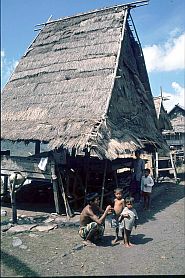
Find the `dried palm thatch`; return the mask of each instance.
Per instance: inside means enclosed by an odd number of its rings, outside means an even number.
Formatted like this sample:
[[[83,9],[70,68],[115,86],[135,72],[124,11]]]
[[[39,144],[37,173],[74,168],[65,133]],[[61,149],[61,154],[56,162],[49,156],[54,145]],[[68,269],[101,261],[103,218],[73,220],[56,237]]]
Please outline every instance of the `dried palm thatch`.
[[[81,150],[87,147],[97,154],[101,158],[113,159],[126,149],[134,150],[139,147],[143,147],[145,143],[162,147],[166,146],[157,127],[157,119],[152,95],[145,66],[144,59],[140,45],[130,28],[128,23],[129,7],[125,5],[53,21],[47,22],[21,59],[13,74],[4,89],[2,95],[2,139],[30,141],[49,142],[50,148],[53,149],[62,145],[67,148],[74,148]]]

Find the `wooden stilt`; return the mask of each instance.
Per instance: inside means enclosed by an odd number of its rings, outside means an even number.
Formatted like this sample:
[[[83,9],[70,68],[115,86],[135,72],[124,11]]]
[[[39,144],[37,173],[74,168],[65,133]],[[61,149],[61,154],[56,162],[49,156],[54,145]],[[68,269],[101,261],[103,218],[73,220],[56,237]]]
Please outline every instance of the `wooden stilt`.
[[[63,183],[62,178],[59,171],[58,170],[59,180],[59,187],[61,191],[61,193],[63,198],[66,211],[67,218],[70,219],[72,216],[73,218],[73,214],[69,205],[64,189],[64,187]]]
[[[172,154],[170,151],[170,155],[171,165],[173,170],[175,181],[177,181],[177,177],[176,170],[173,159]]]
[[[13,184],[10,184],[10,194],[11,198],[12,214],[12,223],[15,224],[17,223],[17,213],[16,202],[15,187],[16,177],[13,182]]]
[[[4,176],[3,189],[3,196],[6,196],[8,191],[8,176],[6,176],[8,175]]]
[[[40,141],[36,141],[35,144],[35,154],[39,154],[40,152]]]
[[[53,188],[54,199],[56,211],[57,214],[61,214],[62,213],[59,194],[59,189],[58,185],[57,178],[55,170],[55,164],[52,164],[51,167],[52,180]]]
[[[87,184],[88,180],[89,168],[89,161],[90,153],[86,151],[85,156],[84,162],[85,164],[85,168],[84,166],[85,170],[85,185],[84,200],[84,207],[85,205],[87,192],[88,182]]]
[[[104,191],[105,181],[107,169],[107,158],[105,161],[104,172],[103,177],[102,188],[101,197],[100,206],[102,209],[103,205]]]
[[[117,170],[115,170],[113,174],[114,174],[114,178],[116,186],[117,188],[118,186],[118,181],[117,174]]]
[[[155,177],[156,181],[157,181],[159,177],[158,164],[158,153],[156,150],[156,157],[155,170]]]

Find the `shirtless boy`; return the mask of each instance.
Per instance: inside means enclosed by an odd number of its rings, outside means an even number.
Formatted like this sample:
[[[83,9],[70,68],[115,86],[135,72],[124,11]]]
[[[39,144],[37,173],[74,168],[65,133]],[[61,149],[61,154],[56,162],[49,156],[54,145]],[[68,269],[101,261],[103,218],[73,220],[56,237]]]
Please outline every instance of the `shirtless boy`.
[[[87,195],[86,200],[88,204],[87,205],[82,211],[80,215],[80,226],[79,235],[84,239],[84,243],[87,245],[95,245],[93,242],[103,237],[105,227],[104,225],[105,219],[108,214],[112,212],[112,208],[109,204],[106,208],[104,212],[99,206],[100,201],[98,193],[91,193]]]
[[[121,230],[122,234],[123,237],[124,235],[123,227],[120,224],[118,220],[119,217],[125,206],[125,205],[122,192],[123,190],[120,188],[116,188],[114,191],[115,198],[114,201],[114,210],[113,217],[114,217],[112,221],[112,227],[115,227],[116,229],[116,236],[115,238],[112,242],[112,244],[116,244],[119,239],[119,229]]]

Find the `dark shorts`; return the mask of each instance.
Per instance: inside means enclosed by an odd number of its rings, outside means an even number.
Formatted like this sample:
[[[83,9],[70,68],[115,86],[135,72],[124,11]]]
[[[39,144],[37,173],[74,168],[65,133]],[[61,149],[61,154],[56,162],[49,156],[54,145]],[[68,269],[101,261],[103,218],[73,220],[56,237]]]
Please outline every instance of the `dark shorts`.
[[[152,195],[150,194],[152,193],[142,191],[141,193],[143,197],[148,196]]]

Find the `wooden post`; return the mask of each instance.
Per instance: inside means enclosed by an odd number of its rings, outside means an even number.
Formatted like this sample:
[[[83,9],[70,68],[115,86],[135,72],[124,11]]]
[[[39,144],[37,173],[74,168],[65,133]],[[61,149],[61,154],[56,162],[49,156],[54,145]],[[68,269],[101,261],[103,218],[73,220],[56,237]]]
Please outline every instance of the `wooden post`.
[[[89,162],[90,152],[86,151],[85,154],[85,160],[84,158],[85,166],[85,185],[84,200],[84,207],[85,205],[87,192],[87,188],[88,184],[87,185],[89,170]]]
[[[170,151],[170,155],[171,163],[173,169],[175,181],[177,181],[176,169],[173,161],[172,153]]]
[[[117,170],[113,170],[115,171],[113,172],[116,185],[117,188],[118,186],[118,181],[117,174]]]
[[[59,187],[61,191],[61,193],[63,198],[66,211],[67,218],[70,219],[72,216],[73,218],[73,214],[69,205],[64,189],[62,178],[58,169],[59,181]]]
[[[107,166],[107,158],[105,161],[104,172],[103,176],[102,189],[101,197],[100,206],[102,209],[103,205],[104,191],[105,180],[106,176]]]
[[[62,213],[60,201],[59,194],[59,189],[58,185],[57,178],[55,170],[55,164],[51,164],[51,168],[52,180],[53,187],[54,199],[56,211],[57,214],[61,214]]]
[[[16,175],[15,178],[12,184],[10,182],[10,194],[11,198],[12,214],[12,223],[15,224],[17,223],[17,215],[16,202],[15,187],[16,179]]]
[[[35,154],[39,154],[40,152],[40,141],[37,140],[35,143]]]
[[[155,169],[156,167],[155,172],[155,176],[157,182],[158,180],[159,175],[158,166],[158,153],[156,150],[156,156]]]
[[[4,176],[3,189],[3,196],[6,196],[7,195],[8,187],[8,176],[6,175]]]

